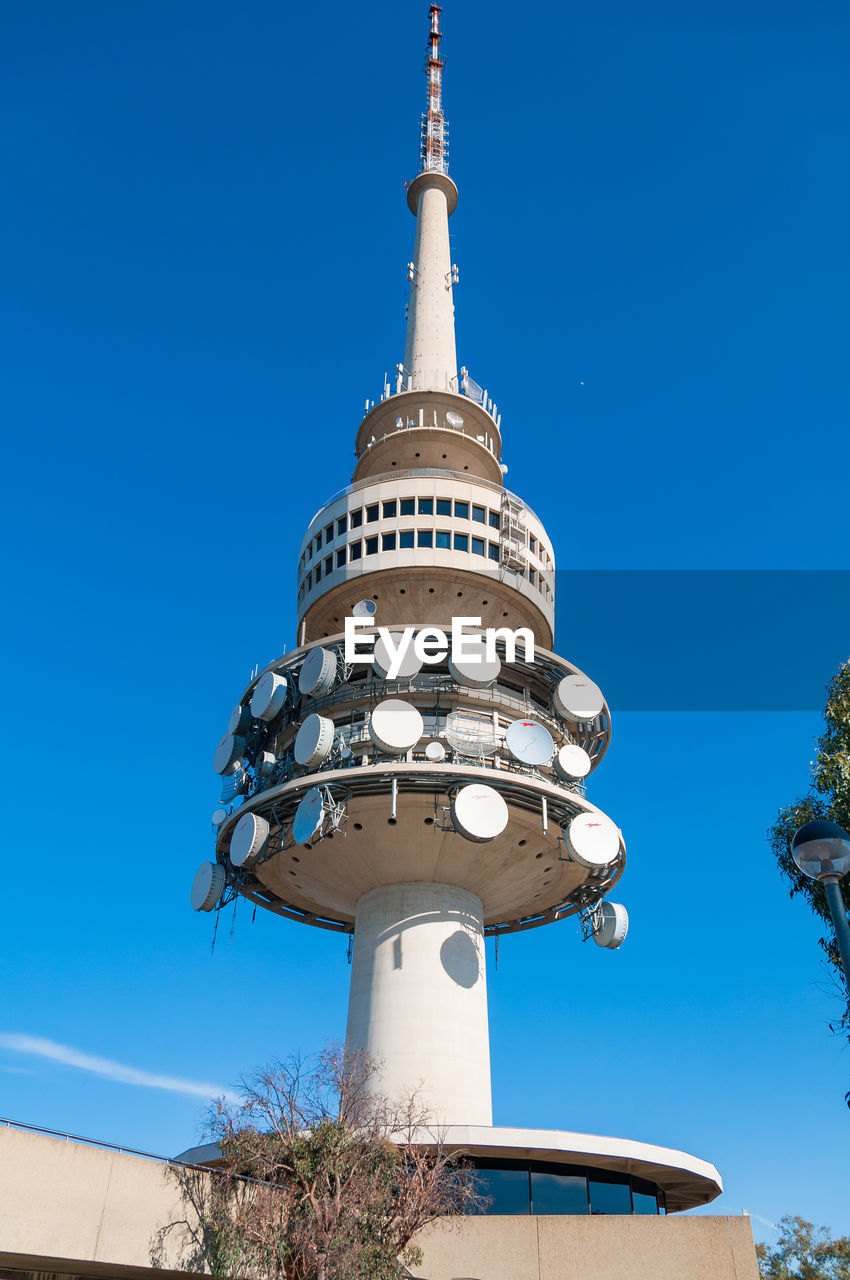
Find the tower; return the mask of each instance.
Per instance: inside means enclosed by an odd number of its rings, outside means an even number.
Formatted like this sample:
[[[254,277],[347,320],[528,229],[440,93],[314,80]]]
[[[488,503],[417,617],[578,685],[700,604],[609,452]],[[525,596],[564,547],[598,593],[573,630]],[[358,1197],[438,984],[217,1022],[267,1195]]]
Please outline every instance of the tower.
[[[707,1202],[720,1190],[716,1170],[695,1158],[643,1144],[492,1127],[484,936],[535,928],[578,914],[600,946],[617,948],[626,936],[626,910],[605,900],[625,869],[625,848],[619,829],[589,798],[587,780],[604,756],[610,737],[610,712],[596,684],[553,650],[555,562],[550,535],[526,502],[505,487],[500,416],[490,397],[456,361],[453,293],[458,271],[451,259],[448,225],[459,195],[448,173],[447,128],[442,108],[441,7],[432,2],[426,66],[428,86],[419,171],[407,188],[407,203],[416,220],[404,358],[357,428],[353,480],[320,508],[302,539],[298,564],[298,647],[256,674],[239,699],[214,758],[223,786],[214,860],[201,864],[191,893],[196,910],[212,910],[237,893],[289,920],[354,935],[347,1040],[380,1060],[382,1090],[393,1097],[419,1087],[432,1115],[488,1169],[524,1161],[532,1200],[536,1165],[574,1192],[581,1168],[586,1208],[560,1212],[594,1212],[592,1185],[621,1188],[620,1212],[658,1212]]]

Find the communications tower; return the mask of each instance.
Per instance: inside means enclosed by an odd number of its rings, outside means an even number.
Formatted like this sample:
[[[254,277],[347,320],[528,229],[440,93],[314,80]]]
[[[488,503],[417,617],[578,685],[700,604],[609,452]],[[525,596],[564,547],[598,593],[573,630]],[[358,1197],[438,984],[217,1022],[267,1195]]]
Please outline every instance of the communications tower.
[[[711,1200],[720,1188],[716,1169],[690,1156],[634,1142],[492,1127],[484,937],[548,925],[578,914],[596,943],[616,949],[626,936],[627,912],[606,898],[624,871],[626,851],[619,829],[588,797],[588,781],[610,742],[610,712],[597,685],[553,649],[555,558],[551,536],[526,501],[505,487],[500,414],[488,393],[456,361],[453,293],[459,277],[450,252],[449,224],[459,193],[448,171],[448,130],[442,109],[441,6],[432,2],[426,62],[427,108],[422,121],[420,170],[407,187],[407,203],[416,220],[404,357],[359,424],[353,480],[319,510],[303,537],[298,558],[298,646],[255,675],[240,697],[214,757],[223,785],[214,860],[201,865],[192,888],[193,907],[209,912],[239,894],[291,921],[354,935],[347,1040],[380,1060],[382,1092],[396,1096],[419,1086],[432,1115],[485,1167],[536,1162],[556,1177],[563,1169],[584,1169],[588,1211],[593,1212],[591,1184],[626,1186],[632,1212],[682,1208]],[[400,634],[438,627],[448,634],[459,617],[475,635],[503,627],[489,650],[474,641],[433,663],[409,648],[392,666]],[[345,629],[348,618],[389,630],[367,663],[346,658]],[[534,633],[533,657],[507,634],[521,628]]]

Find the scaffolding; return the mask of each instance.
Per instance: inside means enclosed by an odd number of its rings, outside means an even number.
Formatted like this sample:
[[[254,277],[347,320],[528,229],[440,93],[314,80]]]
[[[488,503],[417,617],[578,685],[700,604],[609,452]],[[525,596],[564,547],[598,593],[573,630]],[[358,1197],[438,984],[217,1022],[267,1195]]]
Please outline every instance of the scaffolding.
[[[500,565],[503,570],[522,571],[526,569],[528,536],[524,518],[524,507],[517,497],[505,490],[502,496],[500,511]]]

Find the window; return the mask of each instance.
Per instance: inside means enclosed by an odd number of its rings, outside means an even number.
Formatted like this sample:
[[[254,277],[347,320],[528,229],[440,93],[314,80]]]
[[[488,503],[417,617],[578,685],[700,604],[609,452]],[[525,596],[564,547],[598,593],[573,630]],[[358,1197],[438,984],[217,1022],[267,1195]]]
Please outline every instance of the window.
[[[388,533],[382,535],[382,550],[387,551],[391,551],[396,549],[396,533]]]
[[[499,560],[499,548],[497,544],[489,543],[488,555],[490,560],[497,561]]]
[[[365,554],[368,555],[376,554],[378,550],[378,540],[377,535],[373,537],[369,537],[365,539]]]
[[[383,518],[392,518],[396,516],[397,510],[397,504],[395,500],[383,502]]]
[[[431,547],[433,544],[433,535],[431,531],[418,531],[417,544],[420,547]]]
[[[532,1211],[536,1215],[556,1214],[585,1215],[589,1213],[587,1179],[581,1175],[568,1175],[539,1171],[532,1167],[531,1182]]]
[[[532,554],[536,554],[537,543],[536,539],[534,535],[529,535],[529,549]]]
[[[313,556],[313,545],[312,540],[307,549],[307,554],[308,560],[312,560]]]
[[[399,534],[399,548],[412,548],[414,545],[414,531],[404,531]]]
[[[400,514],[403,516],[411,516],[415,514],[415,499],[412,498],[408,499],[404,499],[400,501]]]
[[[332,572],[333,566],[333,556],[328,556],[325,560],[324,564],[324,568],[325,576]]]
[[[337,520],[336,531],[338,536],[345,534],[347,531],[347,517],[343,516]]]
[[[307,575],[306,584],[307,590],[310,590],[312,587],[312,571]]]
[[[366,507],[366,514],[367,522],[377,522],[379,518],[379,507],[377,503]]]
[[[322,543],[322,536],[321,531],[316,535],[315,542],[315,547],[317,551],[321,549]]]
[[[472,510],[472,517],[473,521],[484,523],[486,522],[486,512],[485,508],[481,506],[473,505]]]
[[[530,567],[529,570],[529,580],[532,585],[536,585],[536,579],[537,575],[535,569]]]
[[[468,551],[468,546],[469,540],[468,535],[455,533],[454,538],[454,549],[461,551]]]
[[[456,518],[469,519],[469,503],[456,501],[455,503],[454,512]]]
[[[608,1181],[600,1171],[594,1171],[593,1175],[588,1179],[591,1215],[614,1215],[631,1213],[631,1194],[629,1184],[623,1181]]]
[[[315,580],[317,584],[320,581],[322,572],[321,564],[317,562],[315,569]]]
[[[352,529],[360,527],[362,524],[362,509],[358,509],[350,513],[350,526]]]
[[[362,550],[361,541],[350,543],[349,548],[349,560],[352,561],[357,560],[361,558]]]
[[[418,511],[420,515],[426,514],[431,516],[433,513],[433,499],[424,499],[420,498],[418,504]]]
[[[477,1188],[483,1196],[491,1200],[485,1211],[488,1215],[528,1215],[530,1211],[529,1176],[527,1166],[523,1169],[520,1161],[492,1161],[493,1167],[476,1168],[476,1176]]]
[[[325,529],[325,542],[326,544],[330,543],[333,539],[334,535],[334,526],[331,522]]]
[[[500,513],[496,511],[489,511],[489,525],[493,528],[499,529],[501,524]]]
[[[447,531],[437,531],[435,537],[435,544],[437,548],[450,549],[451,545],[451,534]]]
[[[482,538],[474,537],[472,539],[472,554],[485,555],[485,543]]]
[[[438,516],[451,516],[452,512],[452,503],[450,499],[437,499],[436,504],[436,512]]]
[[[632,1192],[633,1212],[637,1215],[657,1215],[659,1211],[656,1191],[652,1184],[633,1177],[632,1182]]]
[[[344,566],[346,562],[346,548],[344,547],[336,551],[336,567],[338,568]]]

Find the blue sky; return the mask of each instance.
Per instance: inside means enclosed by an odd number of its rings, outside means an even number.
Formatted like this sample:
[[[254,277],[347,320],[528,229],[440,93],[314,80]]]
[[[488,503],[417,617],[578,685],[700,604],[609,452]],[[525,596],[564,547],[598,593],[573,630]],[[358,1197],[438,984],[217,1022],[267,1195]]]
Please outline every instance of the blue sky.
[[[128,4],[35,2],[5,13],[0,72],[5,186],[0,225],[5,254],[0,417],[6,427],[4,697],[13,738],[7,769],[0,1113],[18,1119],[173,1154],[193,1141],[205,1086],[227,1087],[252,1066],[343,1034],[348,977],[344,940],[240,908],[211,951],[212,921],[188,910],[191,875],[211,848],[212,750],[251,670],[293,644],[295,559],[305,525],[327,496],[348,481],[361,407],[399,358],[412,227],[402,184],[415,173],[426,5],[379,0],[370,7],[168,2]],[[846,8],[836,3],[595,4],[516,11],[502,1],[449,0],[445,10],[446,102],[461,201],[452,223],[460,359],[500,403],[510,483],[545,520],[563,570],[845,570],[848,317]],[[615,955],[582,945],[571,923],[504,940],[490,989],[496,1121],[610,1133],[682,1147],[717,1163],[728,1189],[714,1208],[773,1221],[791,1211],[850,1233],[845,1160],[850,1055],[825,1024],[839,1012],[819,960],[817,925],[777,880],[763,836],[777,808],[806,787],[817,713],[773,711],[614,711],[614,743],[590,794],[624,829],[631,859],[619,893],[633,917],[628,944]],[[804,575],[788,578],[787,615],[735,622],[747,653],[771,653],[809,601]],[[642,642],[612,604],[598,615],[599,655]],[[582,662],[596,674],[580,598],[560,611],[559,653],[581,629]],[[806,680],[825,685],[832,669],[814,645]],[[108,1079],[93,1057],[154,1078]]]

